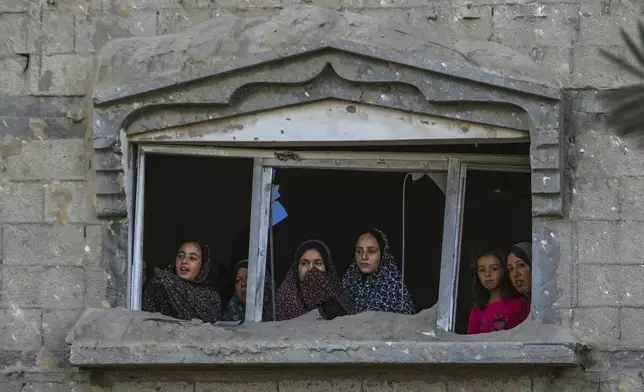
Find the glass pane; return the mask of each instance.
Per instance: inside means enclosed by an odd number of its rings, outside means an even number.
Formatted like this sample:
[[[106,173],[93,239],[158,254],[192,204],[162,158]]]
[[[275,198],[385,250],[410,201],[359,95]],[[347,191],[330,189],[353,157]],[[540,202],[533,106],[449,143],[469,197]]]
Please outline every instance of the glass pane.
[[[488,250],[497,249],[504,251],[517,242],[530,241],[532,220],[531,209],[531,192],[530,173],[500,172],[494,171],[468,170],[466,183],[459,277],[456,316],[456,333],[466,333],[469,315],[474,305],[473,283],[476,278],[470,255],[474,251],[482,249]]]
[[[379,228],[388,237],[393,256],[399,269],[402,270],[402,250],[405,245],[405,283],[412,297],[416,312],[436,304],[438,294],[445,195],[437,183],[427,176],[407,178],[405,199],[406,223],[405,241],[403,245],[402,215],[403,211],[403,185],[407,173],[351,170],[309,169],[276,169],[275,184],[279,185],[280,202],[288,213],[288,217],[274,226],[274,248],[276,287],[280,287],[293,261],[294,253],[300,244],[309,239],[319,239],[329,246],[340,279],[354,261],[356,240],[366,229]]]
[[[154,267],[164,269],[174,264],[177,253],[183,242],[192,239],[201,241],[209,246],[211,254],[211,264],[207,284],[216,290],[220,297],[222,315],[235,292],[235,266],[237,262],[248,257],[248,239],[253,162],[253,158],[221,158],[169,155],[146,154],[145,180],[144,241],[145,280],[149,281],[154,273]]]

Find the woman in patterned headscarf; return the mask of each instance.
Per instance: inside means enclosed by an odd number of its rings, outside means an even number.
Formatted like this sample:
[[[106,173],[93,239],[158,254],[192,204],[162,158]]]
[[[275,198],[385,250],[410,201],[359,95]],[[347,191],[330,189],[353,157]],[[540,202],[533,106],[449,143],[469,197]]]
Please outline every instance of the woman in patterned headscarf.
[[[246,292],[248,271],[248,261],[245,259],[237,263],[235,267],[235,293],[230,300],[227,307],[222,320],[227,321],[239,321],[243,322],[245,318]],[[265,273],[262,319],[263,322],[272,321],[271,290],[270,270]]]
[[[214,323],[220,319],[221,300],[217,292],[206,284],[211,265],[210,252],[208,246],[204,243],[194,240],[183,243],[173,263],[163,270],[155,267],[154,276],[145,288],[143,299],[143,311],[158,312],[171,317],[184,320],[199,319],[205,322]]]
[[[343,287],[355,303],[357,312],[370,311],[377,311],[410,314],[415,313],[411,297],[402,279],[390,250],[387,238],[380,230],[374,229],[365,230],[357,240],[354,257],[355,262],[351,264],[343,278]]]
[[[330,320],[336,317],[354,313],[354,305],[343,290],[335,269],[329,249],[323,242],[315,240],[309,240],[300,245],[295,254],[293,262],[283,282],[278,291],[276,300],[277,312],[277,320],[286,320],[298,317],[317,308],[324,319]]]
[[[531,280],[532,276],[531,267],[532,245],[530,242],[522,242],[514,245],[508,250],[507,263],[507,270],[513,285],[517,291],[529,299],[531,298],[531,294],[532,284]]]

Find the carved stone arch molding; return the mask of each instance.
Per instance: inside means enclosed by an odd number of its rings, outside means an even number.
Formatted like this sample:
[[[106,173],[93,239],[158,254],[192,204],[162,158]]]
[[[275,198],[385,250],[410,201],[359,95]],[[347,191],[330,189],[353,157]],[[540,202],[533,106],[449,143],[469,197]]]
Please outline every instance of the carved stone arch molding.
[[[124,168],[123,144],[144,134],[169,128],[204,129],[209,121],[330,99],[392,109],[526,132],[531,141],[533,212],[534,216],[563,216],[562,149],[563,104],[560,84],[553,74],[523,55],[497,44],[456,36],[429,23],[424,30],[390,21],[301,4],[261,17],[245,19],[233,16],[222,16],[174,35],[116,40],[107,44],[98,55],[98,69],[93,98],[94,142],[98,215],[103,218],[120,218],[128,216],[123,178]],[[542,276],[550,275],[555,270],[549,269]]]
[[[186,126],[220,118],[328,99],[335,99],[397,109],[529,132],[531,144],[533,211],[536,216],[561,216],[563,212],[562,189],[562,98],[559,81],[547,70],[508,48],[493,43],[474,41],[437,28],[418,29],[384,20],[311,6],[295,6],[263,17],[246,19],[230,16],[222,16],[175,35],[146,38],[133,38],[111,41],[98,55],[98,74],[94,91],[94,141],[98,215],[105,218],[125,217],[126,210],[121,149],[123,141],[121,130],[130,135],[172,127]]]

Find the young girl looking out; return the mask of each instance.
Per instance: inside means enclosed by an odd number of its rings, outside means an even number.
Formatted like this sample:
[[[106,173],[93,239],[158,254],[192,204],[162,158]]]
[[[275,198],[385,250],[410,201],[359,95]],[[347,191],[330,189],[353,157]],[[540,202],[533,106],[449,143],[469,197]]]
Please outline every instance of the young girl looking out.
[[[470,315],[467,333],[471,334],[486,333],[495,331],[512,329],[524,321],[530,313],[530,306],[526,298],[518,295],[510,283],[504,261],[506,257],[499,251],[486,251],[476,253],[472,263],[474,275],[473,288],[475,303]]]

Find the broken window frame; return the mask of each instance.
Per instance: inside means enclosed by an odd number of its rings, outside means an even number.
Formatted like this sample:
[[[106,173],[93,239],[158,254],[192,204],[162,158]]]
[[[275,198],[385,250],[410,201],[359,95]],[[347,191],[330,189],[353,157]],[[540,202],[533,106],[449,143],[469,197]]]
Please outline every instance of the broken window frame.
[[[130,271],[130,309],[141,310],[142,298],[142,277],[145,180],[145,161],[148,154],[202,156],[217,158],[248,158],[254,160],[252,183],[247,297],[245,318],[247,322],[261,322],[264,287],[269,238],[271,194],[274,169],[287,168],[341,170],[363,170],[409,172],[434,172],[447,173],[447,180],[439,290],[437,309],[437,327],[447,331],[454,331],[457,297],[466,178],[468,170],[521,171],[530,171],[529,157],[521,156],[467,154],[350,152],[328,151],[290,151],[276,148],[272,150],[226,147],[177,146],[157,144],[139,144],[136,154],[135,181],[133,213],[130,217],[130,227],[134,228],[129,261]]]

